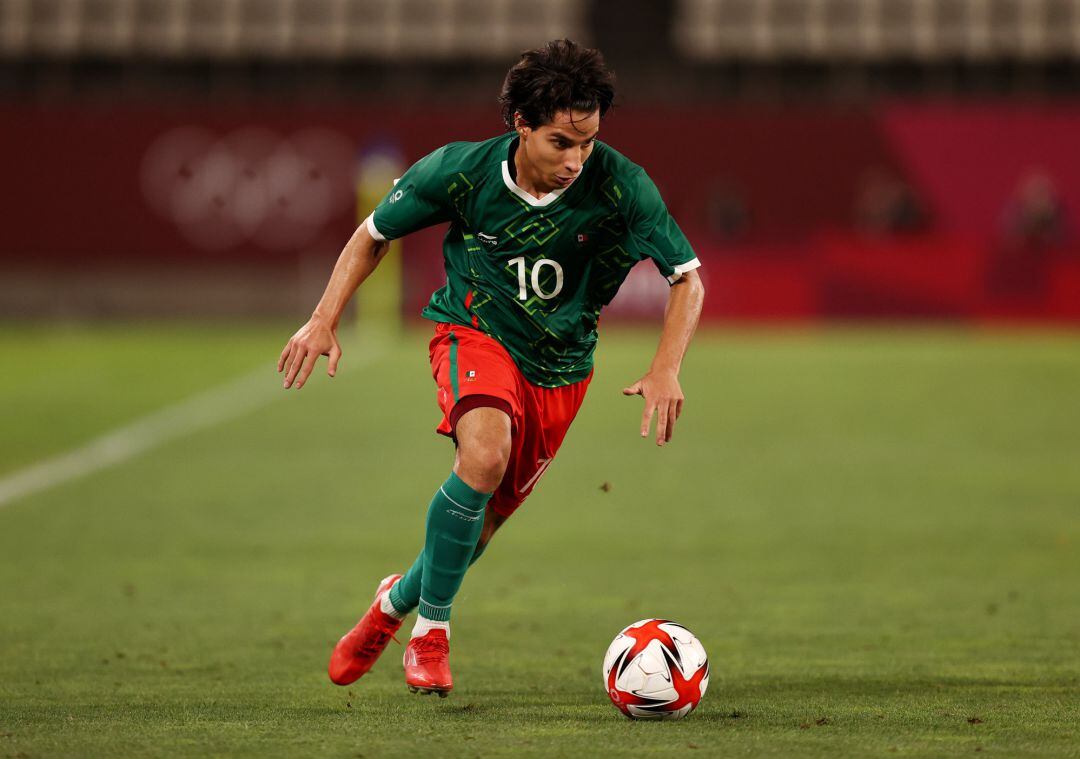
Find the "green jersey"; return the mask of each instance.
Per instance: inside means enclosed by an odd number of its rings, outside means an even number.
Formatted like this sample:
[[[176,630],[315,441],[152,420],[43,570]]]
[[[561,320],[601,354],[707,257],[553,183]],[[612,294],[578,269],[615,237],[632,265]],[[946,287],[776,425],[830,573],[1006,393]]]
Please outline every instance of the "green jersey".
[[[510,169],[518,135],[512,132],[479,143],[451,143],[422,158],[402,176],[365,222],[376,240],[396,239],[429,225],[449,223],[443,246],[447,285],[434,293],[422,316],[431,320],[475,327],[502,343],[530,383],[551,388],[586,379],[592,368],[600,310],[612,300],[632,266],[648,257],[671,283],[699,264],[691,247],[666,208],[656,188],[644,170],[607,145],[597,142],[576,180],[566,188],[535,198],[516,185]]]

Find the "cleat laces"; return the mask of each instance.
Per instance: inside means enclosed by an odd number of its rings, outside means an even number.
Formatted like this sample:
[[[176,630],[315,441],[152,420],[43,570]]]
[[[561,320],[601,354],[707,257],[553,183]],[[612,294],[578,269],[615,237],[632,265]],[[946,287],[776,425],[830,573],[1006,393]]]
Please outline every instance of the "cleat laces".
[[[365,641],[365,645],[357,647],[356,654],[362,657],[377,657],[385,647],[390,639],[400,644],[400,642],[390,630],[384,628],[378,630],[375,636]]]
[[[449,651],[448,641],[444,638],[440,637],[423,637],[415,644],[416,662],[419,665],[423,665],[438,662],[445,659],[448,655]]]

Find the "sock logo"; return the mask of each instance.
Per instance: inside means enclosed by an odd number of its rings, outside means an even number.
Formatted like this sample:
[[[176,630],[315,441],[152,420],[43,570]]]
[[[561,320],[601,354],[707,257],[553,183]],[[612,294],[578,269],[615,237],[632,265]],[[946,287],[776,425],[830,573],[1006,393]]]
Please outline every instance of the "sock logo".
[[[478,520],[485,511],[483,507],[474,510],[454,500],[445,490],[441,485],[440,492],[453,506],[446,506],[446,513],[463,520],[472,522]]]
[[[455,509],[451,508],[447,509],[447,513],[460,519],[465,521],[472,522],[479,520],[479,515],[469,515]]]

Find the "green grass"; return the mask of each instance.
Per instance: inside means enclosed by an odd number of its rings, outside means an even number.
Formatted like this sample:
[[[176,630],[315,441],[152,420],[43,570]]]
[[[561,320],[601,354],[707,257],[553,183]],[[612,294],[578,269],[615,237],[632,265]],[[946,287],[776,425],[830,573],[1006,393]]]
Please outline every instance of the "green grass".
[[[432,432],[438,414],[422,334],[391,348],[354,347],[345,354],[346,373],[331,381],[324,376],[244,417],[172,442],[123,464],[0,507],[0,756],[236,755],[405,756],[737,755],[832,756],[1080,755],[1080,337],[1072,333],[851,330],[701,333],[683,371],[687,406],[672,445],[659,449],[635,435],[641,403],[618,392],[648,364],[654,333],[605,333],[590,395],[554,466],[468,577],[456,605],[453,646],[456,692],[446,701],[409,695],[403,685],[396,645],[367,678],[344,690],[324,676],[330,646],[365,607],[376,580],[415,556],[427,499],[448,470],[451,446]],[[5,404],[0,440],[0,476],[76,445],[145,413],[265,364],[268,386],[279,382],[271,367],[289,329],[179,327],[0,330],[0,353],[18,362],[0,380]],[[649,615],[675,618],[696,631],[711,656],[712,684],[698,711],[679,723],[629,723],[606,700],[599,672],[603,651],[620,627]]]

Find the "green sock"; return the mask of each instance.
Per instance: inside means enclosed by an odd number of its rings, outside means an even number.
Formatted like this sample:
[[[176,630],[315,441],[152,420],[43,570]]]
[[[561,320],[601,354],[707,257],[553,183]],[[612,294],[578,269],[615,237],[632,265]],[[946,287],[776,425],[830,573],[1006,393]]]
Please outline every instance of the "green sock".
[[[447,480],[434,495],[429,508],[427,518],[425,547],[412,566],[390,592],[390,602],[399,613],[406,613],[419,605],[420,616],[437,621],[448,620],[453,599],[472,560],[480,554],[475,550],[483,526],[485,506],[491,495],[475,491],[452,472]]]
[[[407,614],[417,607],[420,595],[421,579],[423,572],[424,554],[422,550],[412,565],[398,582],[393,585],[389,594],[390,603],[399,614]]]
[[[390,602],[399,614],[407,614],[416,609],[419,603],[421,588],[421,579],[423,575],[424,552],[422,550],[410,568],[392,588],[389,595]],[[487,546],[478,542],[470,559],[469,563],[470,567],[482,556]]]
[[[486,549],[487,543],[482,544],[478,542],[469,562],[470,567],[480,558]]]

